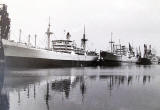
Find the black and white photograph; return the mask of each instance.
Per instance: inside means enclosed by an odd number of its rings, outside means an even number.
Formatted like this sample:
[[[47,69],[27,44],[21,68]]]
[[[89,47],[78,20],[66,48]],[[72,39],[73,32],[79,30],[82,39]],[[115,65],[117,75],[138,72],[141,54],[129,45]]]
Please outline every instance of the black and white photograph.
[[[0,0],[0,110],[160,110],[160,25],[160,0]]]

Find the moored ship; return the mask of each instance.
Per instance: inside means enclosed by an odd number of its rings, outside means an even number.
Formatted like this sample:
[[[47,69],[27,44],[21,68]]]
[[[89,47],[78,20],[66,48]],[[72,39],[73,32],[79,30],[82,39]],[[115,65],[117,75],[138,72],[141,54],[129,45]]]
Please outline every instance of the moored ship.
[[[87,51],[86,48],[86,42],[87,40],[85,34],[85,30],[83,36],[83,38],[81,40],[82,46],[83,47],[79,48],[76,46],[74,41],[70,40],[70,36],[71,36],[69,32],[66,34],[66,39],[64,40],[53,40],[52,42],[50,41],[50,37],[52,33],[50,30],[50,23],[49,23],[47,32],[46,32],[48,39],[48,47],[49,48],[45,49],[36,48],[36,39],[35,42],[35,46],[32,46],[28,44],[24,43],[11,41],[8,36],[10,27],[10,20],[8,16],[7,10],[7,6],[5,5],[0,5],[3,7],[0,9],[1,19],[1,25],[0,23],[1,29],[1,40],[0,40],[2,45],[0,53],[1,53],[2,58],[2,60],[4,55],[4,57],[5,65],[11,67],[9,66],[21,67],[51,67],[68,66],[90,66],[94,65],[98,57],[97,53],[93,51]],[[49,45],[52,43],[52,46]],[[3,52],[4,50],[4,54]]]
[[[117,65],[115,66],[120,65],[121,57],[117,52],[116,54],[117,50],[116,52],[114,48],[115,47],[114,42],[112,40],[112,31],[111,34],[111,41],[109,42],[110,44],[110,49],[111,47],[110,51],[100,51],[100,65],[107,66],[112,66]]]
[[[140,64],[140,65],[149,65],[152,64],[152,57],[154,60],[157,60],[153,58],[152,52],[151,52],[151,45],[149,46],[149,49],[147,49],[147,45],[146,44],[144,44],[144,54],[143,57],[141,57],[141,54],[139,55],[138,61],[137,61],[137,64]],[[156,62],[156,61],[153,61],[153,62]],[[157,62],[158,62],[158,61]]]
[[[126,46],[119,44],[117,45],[116,43],[115,45],[112,39],[112,32],[111,34],[111,41],[109,42],[110,44],[111,50],[109,51],[101,51],[100,53],[100,57],[101,65],[110,65],[108,66],[112,65],[110,66],[115,65],[121,65],[123,63],[136,63],[138,58],[137,57],[135,54],[135,51],[134,53],[133,48],[130,44],[129,42],[129,48],[126,48]]]

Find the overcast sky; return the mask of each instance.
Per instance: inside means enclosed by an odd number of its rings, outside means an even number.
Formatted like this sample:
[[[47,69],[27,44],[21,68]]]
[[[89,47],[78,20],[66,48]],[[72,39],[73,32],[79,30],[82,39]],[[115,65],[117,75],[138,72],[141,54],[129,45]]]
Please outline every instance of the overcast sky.
[[[80,39],[82,38],[84,23],[86,27],[86,33],[88,40],[88,48],[93,50],[95,49],[100,50],[108,50],[109,45],[108,43],[110,39],[110,33],[113,32],[113,37],[114,41],[118,43],[120,38],[121,43],[128,46],[128,41],[135,46],[143,46],[144,43],[151,44],[153,48],[157,50],[158,54],[160,54],[160,12],[160,0],[1,0],[2,2],[7,4],[11,20],[11,39],[18,40],[19,32],[20,27],[22,31],[23,42],[27,42],[27,37],[29,33],[34,39],[34,34],[38,34],[39,45],[44,45],[44,41],[46,38],[45,31],[46,33],[48,23],[49,15],[51,19],[51,26],[52,24],[51,30],[56,34],[52,36],[52,39],[63,39],[65,38],[64,34],[64,30],[71,32],[71,39],[76,41],[80,46]]]

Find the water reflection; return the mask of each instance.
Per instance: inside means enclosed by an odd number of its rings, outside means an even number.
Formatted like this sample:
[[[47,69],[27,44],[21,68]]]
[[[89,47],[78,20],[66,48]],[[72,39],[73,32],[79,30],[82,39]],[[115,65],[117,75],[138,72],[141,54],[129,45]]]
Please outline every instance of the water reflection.
[[[107,86],[111,93],[113,89],[116,88],[117,88],[122,85],[123,86],[130,86],[128,87],[133,86],[138,84],[142,84],[142,82],[144,86],[147,82],[149,84],[151,80],[151,76],[149,75],[140,76],[140,75],[133,76],[129,75],[130,76],[120,75],[100,75],[99,78],[101,80],[106,80],[106,81],[108,85],[109,86]]]
[[[50,97],[49,88],[49,83],[47,81],[47,90],[45,100],[46,100],[47,110],[49,110],[49,101]]]
[[[85,83],[84,75],[82,76],[80,76],[80,89],[82,97],[82,102],[84,102],[84,99],[86,92],[87,85]]]
[[[70,77],[69,79],[59,80],[61,81],[56,81],[52,83],[52,90],[59,92],[64,92],[65,93],[65,97],[68,98],[69,98],[69,95],[71,82]]]
[[[111,74],[105,74],[104,70],[100,70],[99,73],[94,74],[93,70],[88,71],[83,68],[79,70],[72,68],[67,70],[68,74],[63,71],[67,71],[66,70],[54,69],[54,72],[57,71],[57,73],[52,75],[47,73],[46,76],[40,75],[35,75],[36,70],[28,71],[29,73],[25,70],[25,75],[22,70],[21,73],[13,71],[14,75],[10,70],[9,76],[7,76],[7,83],[5,88],[7,88],[7,92],[2,92],[3,87],[4,83],[4,79],[2,78],[3,74],[1,74],[1,86],[0,91],[1,89],[0,95],[1,103],[0,110],[29,110],[27,109],[47,110],[54,109],[59,110],[68,109],[72,110],[76,109],[81,110],[84,105],[84,110],[88,107],[91,109],[96,110],[95,105],[98,107],[103,106],[98,103],[98,98],[93,97],[102,97],[100,98],[103,102],[109,98],[102,93],[107,91],[106,90],[110,91],[109,97],[114,97],[115,93],[119,94],[119,90],[129,90],[127,89],[133,90],[138,88],[140,89],[143,87],[147,89],[150,87],[150,83],[155,79],[151,74],[126,74],[122,75],[116,74],[115,75]],[[104,104],[102,110],[106,108],[105,104]],[[1,67],[1,72],[4,73],[4,71]],[[93,104],[97,101],[97,105]],[[114,98],[109,100],[111,101],[115,99]],[[59,75],[56,74],[59,73]],[[109,103],[109,101],[106,102]]]
[[[100,80],[104,79],[109,80],[111,86],[112,85],[113,86],[117,84],[117,85],[121,85],[127,83],[129,85],[131,85],[133,81],[136,82],[134,81],[138,82],[136,84],[138,83],[141,78],[143,82],[143,84],[149,83],[151,79],[151,76],[149,75],[144,75],[142,76],[138,75],[134,76],[128,75],[130,76],[120,75],[101,75],[99,76]]]
[[[70,94],[71,90],[73,91],[77,86],[78,84],[79,86],[82,99],[82,103],[83,101],[86,93],[87,87],[88,89],[86,81],[85,83],[85,76],[81,75],[83,76],[74,76],[74,79],[73,76],[68,76],[68,78],[60,78],[59,80],[55,80],[50,82],[46,82],[46,93],[44,93],[45,100],[48,110],[49,108],[49,101],[53,99],[51,94],[55,92],[60,94],[62,95],[64,93],[66,99],[69,99]],[[108,89],[112,91],[115,88],[117,88],[122,85],[129,86],[136,84],[141,84],[143,83],[144,85],[151,82],[152,77],[148,75],[140,76],[133,76],[113,75],[100,75],[98,76],[94,76],[94,79],[99,78],[99,81],[106,81],[106,82]],[[26,92],[27,90],[27,98],[30,98],[30,92],[32,92],[30,89],[33,89],[33,98],[35,99],[36,97],[36,95],[39,90],[37,90],[35,89],[39,87],[35,87],[40,85],[37,84],[29,84],[25,90]],[[18,103],[22,102],[21,101],[20,91],[23,89],[18,89]],[[86,78],[93,79],[93,75],[92,77],[88,77]],[[50,93],[50,88],[52,92],[53,91],[54,92]],[[72,82],[71,80],[72,78]]]
[[[9,110],[9,99],[8,95],[4,89],[3,90],[4,84],[4,72],[5,74],[4,66],[2,65],[0,65],[0,110]]]

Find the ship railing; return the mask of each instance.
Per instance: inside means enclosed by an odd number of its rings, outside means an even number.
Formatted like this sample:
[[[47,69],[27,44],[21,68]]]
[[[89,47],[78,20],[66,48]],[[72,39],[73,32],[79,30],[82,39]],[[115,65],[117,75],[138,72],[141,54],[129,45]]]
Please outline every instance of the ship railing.
[[[67,46],[68,47],[72,47],[72,45],[65,45],[57,44],[52,46],[58,46],[63,47]]]
[[[69,51],[58,51],[60,50],[56,51],[55,49],[55,52],[66,53],[72,54],[71,53],[73,52]]]

